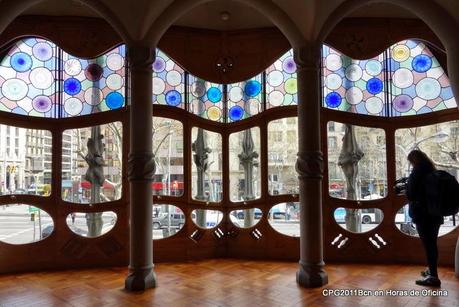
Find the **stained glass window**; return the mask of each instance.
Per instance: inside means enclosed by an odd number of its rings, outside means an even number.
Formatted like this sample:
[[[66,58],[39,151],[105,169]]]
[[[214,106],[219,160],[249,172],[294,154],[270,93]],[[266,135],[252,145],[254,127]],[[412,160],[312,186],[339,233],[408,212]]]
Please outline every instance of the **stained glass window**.
[[[56,117],[56,82],[57,50],[56,45],[43,39],[33,38],[28,38],[17,41],[1,61],[0,66],[0,111],[12,112],[18,114],[42,117]]]
[[[438,61],[427,47],[423,43],[412,40],[406,40],[392,46],[390,50],[391,88],[392,106],[393,116],[419,114],[451,108],[457,107],[448,78]]]
[[[266,107],[269,108],[280,106],[292,105],[296,105],[298,101],[297,94],[297,86],[296,65],[293,58],[293,51],[291,50],[283,55],[266,70]]]
[[[209,82],[189,74],[189,94],[190,112],[199,116],[213,121],[224,122],[223,101],[224,101],[223,92],[223,85]]]
[[[91,114],[103,111],[118,109],[125,105],[125,46],[122,45],[95,59],[81,59],[64,52],[63,55],[63,83],[62,87],[63,97],[63,117],[68,117]]]
[[[153,103],[172,106],[181,108],[185,108],[185,74],[184,70],[165,54],[158,49],[156,49],[156,56],[155,61],[153,64]]]
[[[325,45],[323,45],[323,62],[322,68],[323,76],[323,105],[328,108],[355,113],[382,116],[386,114],[384,94],[385,89],[384,80],[384,69],[383,54],[368,60],[354,60]]]
[[[228,122],[232,122],[248,118],[261,112],[263,87],[262,80],[262,76],[261,74],[251,79],[237,83],[227,85],[228,101]]]

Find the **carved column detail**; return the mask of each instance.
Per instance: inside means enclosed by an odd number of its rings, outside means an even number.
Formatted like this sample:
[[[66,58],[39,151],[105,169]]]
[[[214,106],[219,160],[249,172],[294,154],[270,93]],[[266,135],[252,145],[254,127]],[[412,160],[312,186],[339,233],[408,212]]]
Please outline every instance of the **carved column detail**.
[[[321,151],[320,124],[321,89],[320,71],[321,49],[321,44],[310,44],[294,50],[294,57],[297,67],[298,97],[298,131],[299,149],[296,167],[299,176],[300,222],[300,253],[299,270],[297,274],[297,283],[304,287],[319,287],[328,283],[328,277],[323,268],[323,246],[322,223],[321,182],[323,174],[323,156]]]
[[[127,48],[128,64],[130,68],[130,86],[129,95],[131,99],[130,114],[130,150],[128,160],[128,176],[130,187],[130,241],[129,274],[125,281],[125,289],[129,291],[140,291],[156,286],[156,277],[153,270],[152,217],[152,194],[151,183],[155,169],[152,148],[152,103],[151,99],[152,87],[152,65],[154,58],[154,48],[142,45],[132,45]]]

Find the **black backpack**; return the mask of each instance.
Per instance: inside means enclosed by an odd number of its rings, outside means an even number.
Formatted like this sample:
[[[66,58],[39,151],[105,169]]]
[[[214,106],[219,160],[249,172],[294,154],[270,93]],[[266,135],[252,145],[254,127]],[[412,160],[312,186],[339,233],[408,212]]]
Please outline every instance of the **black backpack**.
[[[426,191],[428,210],[429,214],[437,216],[448,216],[455,215],[459,210],[459,184],[454,176],[443,170],[436,170],[426,176]]]

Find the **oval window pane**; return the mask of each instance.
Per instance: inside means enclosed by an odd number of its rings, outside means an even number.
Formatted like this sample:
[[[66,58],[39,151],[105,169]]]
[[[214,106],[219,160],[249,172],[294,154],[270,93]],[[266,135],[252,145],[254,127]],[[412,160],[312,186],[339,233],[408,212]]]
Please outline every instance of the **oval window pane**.
[[[195,224],[199,227],[208,229],[216,227],[221,221],[223,217],[223,213],[221,211],[217,210],[211,210],[197,209],[192,211],[192,219]]]
[[[395,223],[398,229],[403,233],[407,235],[418,237],[419,235],[416,229],[416,225],[412,221],[408,213],[408,204],[399,209],[395,217]],[[444,217],[444,223],[440,226],[439,233],[439,237],[447,234],[454,230],[458,227],[459,223],[459,214],[452,216]]]
[[[122,150],[123,134],[121,121],[98,126],[81,128],[79,129],[65,130],[62,135],[63,150],[62,153],[62,199],[66,201],[74,203],[89,204],[107,202],[117,200],[121,198],[122,188]],[[88,165],[96,165],[96,167],[88,169]],[[99,140],[94,144],[94,140]]]
[[[117,220],[117,214],[111,211],[106,211],[104,212],[98,212],[88,213],[74,212],[68,215],[66,219],[67,225],[71,231],[80,236],[91,238],[98,237],[110,231],[115,225]]]
[[[0,241],[6,243],[18,245],[36,242],[46,238],[53,232],[54,224],[52,219],[47,212],[33,206],[18,204],[13,204],[9,205],[4,205],[0,206]]]
[[[258,223],[261,218],[262,214],[262,211],[258,208],[250,208],[252,209],[235,210],[231,211],[229,215],[229,218],[233,225],[237,227],[244,228],[249,228],[254,226]]]
[[[281,203],[276,205],[271,208],[268,214],[268,220],[271,227],[280,233],[289,236],[296,237],[300,237],[300,227],[299,223],[300,215],[300,207],[299,202],[289,202],[285,203]]]
[[[177,233],[181,229],[182,229],[186,221],[185,215],[181,209],[175,206],[166,204],[155,204],[153,206],[152,219],[153,239],[161,239],[169,237]]]
[[[356,209],[344,208],[337,208],[334,212],[334,219],[342,228],[355,233],[362,233],[367,232],[375,228],[382,222],[383,218],[383,214],[382,210],[375,208]]]

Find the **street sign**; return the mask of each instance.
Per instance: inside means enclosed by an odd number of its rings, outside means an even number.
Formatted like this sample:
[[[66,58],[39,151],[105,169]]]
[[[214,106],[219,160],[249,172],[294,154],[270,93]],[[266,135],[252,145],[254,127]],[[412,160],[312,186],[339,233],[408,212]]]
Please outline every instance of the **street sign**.
[[[29,206],[28,210],[30,214],[31,213],[34,213],[39,211],[39,208],[33,206]]]

